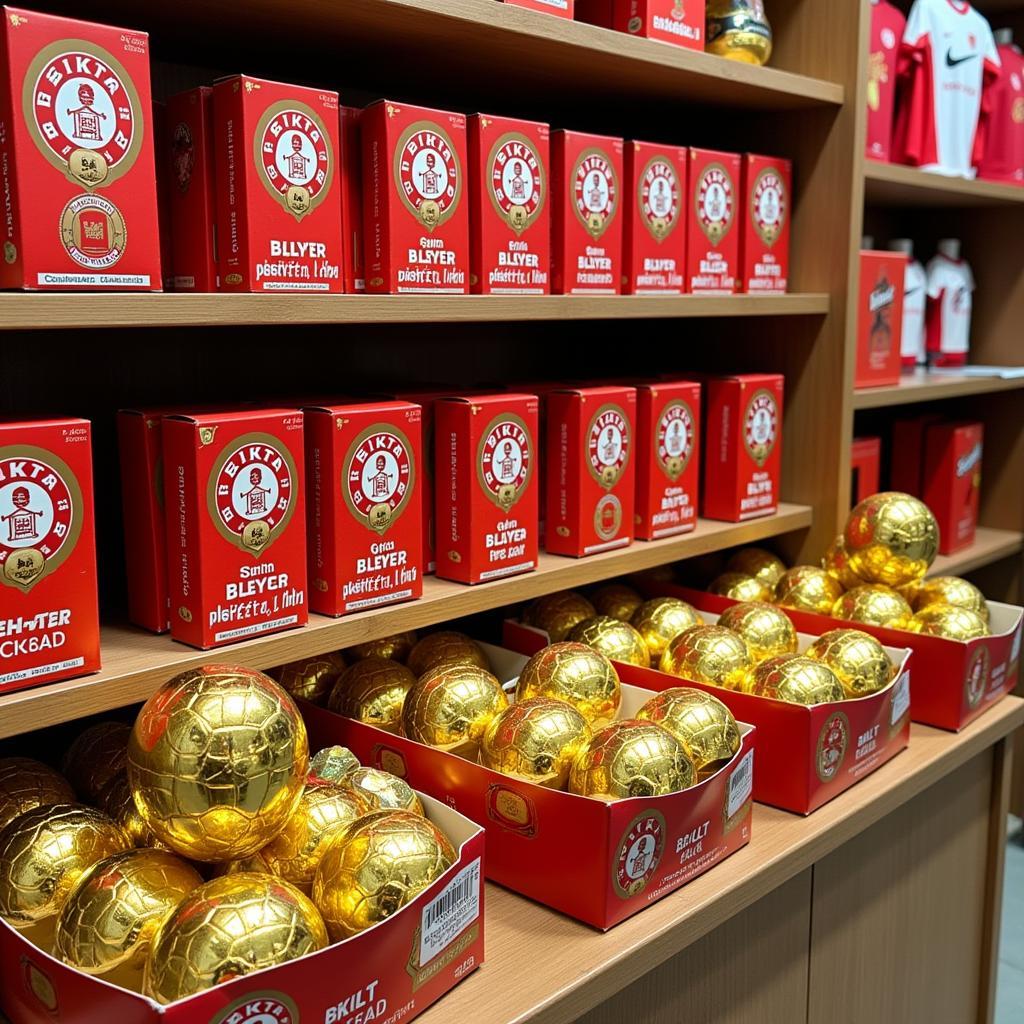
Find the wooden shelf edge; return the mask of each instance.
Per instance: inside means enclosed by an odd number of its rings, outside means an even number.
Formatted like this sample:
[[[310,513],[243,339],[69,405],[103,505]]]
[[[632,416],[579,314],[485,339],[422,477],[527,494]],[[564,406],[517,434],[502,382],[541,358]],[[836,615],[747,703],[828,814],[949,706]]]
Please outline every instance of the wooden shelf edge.
[[[854,393],[854,410],[861,410],[936,401],[945,399],[1009,391],[1024,388],[1024,377],[1012,378],[939,375],[916,371],[904,375],[898,385],[856,389]]]
[[[962,575],[1024,551],[1024,532],[991,528],[978,526],[974,543],[968,548],[950,555],[939,555],[931,567],[929,575]]]
[[[422,1017],[423,1024],[441,1024],[450,1020],[485,1019],[506,1024],[568,1024],[695,942],[1024,725],[1024,700],[1009,695],[960,733],[949,733],[917,725],[912,726],[910,748],[813,814],[804,818],[755,803],[750,844],[704,875],[604,935],[494,885],[488,886],[487,968],[469,978]],[[528,947],[535,963],[557,962],[550,972],[541,967],[526,981],[516,952]],[[538,991],[536,985],[549,983],[547,991]]]
[[[581,586],[671,562],[804,529],[812,523],[811,507],[783,503],[776,515],[737,524],[702,520],[691,534],[650,542],[636,542],[629,548],[576,559],[542,554],[537,571],[472,587],[427,577],[422,599],[371,610],[336,619],[313,615],[307,627],[248,640],[205,653],[129,626],[104,626],[101,636],[102,670],[95,674],[0,695],[0,739],[143,701],[161,684],[180,671],[214,661],[236,661],[262,670],[303,657],[343,648],[406,629],[419,629],[452,619],[521,602],[557,590]]]
[[[276,325],[281,324],[335,324],[491,322],[762,316],[826,315],[831,305],[827,293],[798,293],[770,296],[748,295],[720,296],[429,296],[188,294],[0,293],[0,330],[35,330],[87,325],[91,328]]]
[[[865,190],[865,204],[878,206],[901,205],[930,206],[990,206],[1024,204],[1024,187],[977,179],[973,180],[945,176],[923,171],[914,167],[883,163],[867,159],[864,164]]]

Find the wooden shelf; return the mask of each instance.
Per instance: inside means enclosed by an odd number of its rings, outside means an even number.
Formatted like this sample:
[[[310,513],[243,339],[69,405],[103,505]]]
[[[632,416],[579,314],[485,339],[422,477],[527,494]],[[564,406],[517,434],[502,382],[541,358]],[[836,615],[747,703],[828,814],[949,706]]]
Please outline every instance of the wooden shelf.
[[[854,408],[859,410],[908,404],[1013,390],[1024,388],[1024,378],[977,377],[965,375],[933,374],[921,369],[902,375],[899,385],[859,389],[854,392]]]
[[[978,526],[975,541],[970,547],[951,555],[938,555],[928,575],[962,575],[1005,558],[1018,554],[1024,549],[1024,533],[1017,531],[982,527]]]
[[[155,689],[177,672],[212,661],[237,661],[263,670],[301,657],[334,650],[407,629],[418,629],[459,617],[525,601],[561,589],[577,587],[671,562],[762,540],[811,526],[812,510],[808,506],[783,504],[776,515],[739,524],[700,520],[696,530],[684,536],[645,543],[639,542],[624,550],[606,552],[581,559],[542,555],[536,572],[471,587],[427,577],[422,599],[333,619],[312,615],[308,627],[252,639],[210,652],[202,652],[127,625],[104,626],[101,637],[103,669],[96,674],[0,696],[0,738],[121,707],[146,699]]]
[[[476,296],[261,295],[209,294],[64,294],[0,293],[0,329],[24,330],[87,326],[91,328],[209,326],[246,326],[292,324],[337,324],[543,321],[756,316],[823,315],[829,312],[829,295],[821,293],[768,296],[538,296],[534,297]]]
[[[979,180],[953,178],[922,171],[916,168],[865,160],[865,202],[869,205],[882,206],[971,207],[976,206],[987,207],[1024,204],[1024,187]]]
[[[803,818],[755,803],[750,844],[700,878],[603,934],[491,884],[486,895],[486,965],[421,1017],[422,1024],[448,1024],[451,1020],[544,1024],[568,1024],[850,840],[1024,724],[1024,699],[1007,697],[958,735],[913,724],[909,749],[813,814]]]

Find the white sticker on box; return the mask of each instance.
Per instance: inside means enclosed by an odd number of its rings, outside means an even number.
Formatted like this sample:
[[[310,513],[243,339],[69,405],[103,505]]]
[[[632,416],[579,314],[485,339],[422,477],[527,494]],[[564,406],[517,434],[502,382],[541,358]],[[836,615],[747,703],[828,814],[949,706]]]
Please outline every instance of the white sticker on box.
[[[420,966],[425,965],[442,951],[471,923],[480,916],[480,885],[481,859],[477,858],[459,873],[422,911],[419,962]]]
[[[892,693],[891,723],[892,727],[903,718],[910,706],[910,672],[905,672],[894,685]]]
[[[1021,628],[1018,628],[1013,638],[1010,662],[1016,661],[1020,653],[1022,633]]]
[[[730,777],[729,782],[727,806],[727,818],[733,817],[750,797],[752,793],[752,781],[754,751],[752,750],[746,754]]]

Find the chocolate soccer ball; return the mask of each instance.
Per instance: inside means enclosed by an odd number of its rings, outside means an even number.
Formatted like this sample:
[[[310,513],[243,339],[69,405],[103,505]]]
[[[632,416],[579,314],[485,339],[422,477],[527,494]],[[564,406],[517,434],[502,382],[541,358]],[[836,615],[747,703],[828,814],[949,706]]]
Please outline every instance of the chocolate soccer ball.
[[[888,685],[892,678],[894,667],[887,653],[878,640],[863,631],[854,629],[835,629],[822,634],[806,651],[807,656],[814,658],[829,667],[839,680],[847,698],[854,699],[874,693]]]
[[[319,782],[324,783],[341,784],[360,767],[360,762],[353,752],[344,746],[336,745],[321,750],[312,756],[309,763],[308,781],[312,783]]]
[[[773,592],[769,585],[756,577],[736,572],[726,572],[715,579],[708,587],[708,592],[734,600],[743,602],[758,601],[762,602],[771,600]]]
[[[773,590],[786,569],[785,563],[773,553],[761,548],[750,547],[735,552],[729,559],[726,566],[727,571],[739,573],[754,577]]]
[[[942,604],[965,608],[978,614],[988,623],[989,611],[987,603],[981,591],[969,581],[953,576],[938,576],[924,579],[915,589],[911,603],[916,613],[932,605]]]
[[[282,829],[300,800],[308,766],[308,745],[305,727],[292,698],[276,683],[258,670],[226,665],[208,665],[176,675],[145,703],[136,720],[129,748],[128,775],[138,809],[152,832],[171,850],[193,860],[216,861],[245,857],[259,850]]]
[[[908,629],[912,616],[912,611],[905,598],[894,590],[884,585],[865,584],[848,591],[837,600],[831,612],[833,618],[893,629]]]
[[[629,624],[618,619],[607,616],[596,616],[577,624],[569,634],[569,641],[585,644],[603,654],[612,661],[618,661],[643,667],[650,667],[650,657],[646,644],[637,630]]]
[[[339,676],[345,670],[345,660],[340,653],[330,652],[325,654],[295,661],[271,670],[268,674],[280,684],[293,697],[307,700],[315,704],[322,704],[330,693]]]
[[[732,689],[739,689],[752,663],[745,641],[736,633],[722,626],[714,625],[702,625],[691,628],[672,640],[661,659],[661,671],[687,679]]]
[[[796,610],[826,615],[830,615],[835,602],[843,595],[843,586],[827,572],[819,567],[803,565],[795,567],[787,571],[780,580],[776,588],[774,599],[778,605]]]
[[[487,658],[479,644],[466,635],[456,631],[442,631],[425,636],[412,649],[407,660],[408,667],[417,678],[434,668],[442,668],[455,665],[470,665],[488,671],[490,667]]]
[[[38,761],[23,757],[0,758],[0,829],[26,811],[59,803],[73,803],[74,793],[66,779],[53,769]]]
[[[898,492],[882,492],[866,499],[855,507],[848,518],[843,535],[850,566],[863,581],[895,588],[924,577],[936,557],[939,540],[938,525],[930,509],[916,497]]]
[[[161,846],[136,807],[126,772],[122,773],[109,782],[101,794],[98,805],[101,810],[112,818],[125,833],[135,848],[149,848]]]
[[[908,627],[911,631],[927,635],[965,642],[976,638],[991,635],[986,620],[978,613],[969,609],[946,604],[933,604],[927,606],[913,616]]]
[[[693,607],[684,601],[671,597],[658,597],[647,601],[637,609],[632,620],[632,625],[640,634],[647,646],[652,666],[657,666],[665,649],[674,637],[695,625],[702,624],[703,620]]]
[[[843,700],[845,695],[840,681],[826,665],[809,657],[791,654],[771,658],[759,664],[752,672],[744,688],[747,692],[791,703],[810,705]]]
[[[364,801],[370,810],[402,810],[423,815],[422,803],[416,793],[405,780],[389,772],[370,767],[359,767],[345,779],[344,786],[352,791],[359,798]]]
[[[105,721],[92,725],[79,734],[68,749],[63,761],[63,772],[82,799],[91,804],[97,804],[103,790],[115,776],[125,771],[130,728],[126,723]]]
[[[636,590],[624,584],[612,582],[604,585],[593,592],[590,599],[598,615],[610,616],[625,622],[631,622],[633,615],[643,602],[643,598]]]
[[[718,625],[728,628],[739,634],[746,643],[754,663],[782,654],[797,652],[798,640],[795,628],[786,614],[773,605],[761,602],[748,602],[735,605],[723,612],[718,621]]]
[[[596,610],[592,603],[576,591],[563,591],[541,597],[528,605],[522,618],[525,624],[546,632],[552,643],[563,641],[577,624],[596,615]]]
[[[367,657],[344,670],[333,687],[328,703],[329,709],[344,716],[396,734],[401,731],[401,715],[406,696],[416,682],[416,677],[409,668],[396,661],[372,657]]]
[[[832,543],[826,551],[821,564],[826,573],[838,582],[843,589],[851,589],[865,582],[852,570],[843,535],[839,535]]]
[[[669,731],[683,746],[699,776],[709,773],[728,760],[738,751],[741,739],[737,723],[731,711],[717,698],[696,688],[676,687],[661,692],[647,701],[637,713],[638,720],[654,722]]]
[[[356,659],[371,657],[377,657],[405,663],[419,638],[415,631],[410,630],[356,645],[349,649],[347,653]]]
[[[574,707],[595,730],[615,720],[621,701],[621,685],[616,672],[610,661],[599,652],[583,644],[572,642],[560,642],[548,646],[533,656],[522,669],[516,687],[516,701],[520,702],[535,697],[545,697],[565,701]]]

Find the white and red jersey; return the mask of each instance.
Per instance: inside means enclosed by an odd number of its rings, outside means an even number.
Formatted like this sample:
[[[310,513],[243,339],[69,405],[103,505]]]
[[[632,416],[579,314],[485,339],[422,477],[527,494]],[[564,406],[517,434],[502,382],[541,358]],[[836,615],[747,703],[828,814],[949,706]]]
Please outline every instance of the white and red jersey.
[[[897,78],[897,61],[907,20],[899,10],[886,0],[872,0],[867,97],[868,114],[866,151],[869,158],[882,161],[890,160]]]
[[[904,299],[901,338],[901,361],[904,366],[913,366],[926,361],[925,331],[925,320],[927,301],[927,276],[924,268],[918,260],[909,260],[906,265],[904,277]]]
[[[1001,75],[991,90],[988,108],[985,114],[985,149],[979,168],[979,175],[985,179],[1024,184],[1024,55],[1019,47],[1012,44],[1002,44],[998,48],[1002,69]]]
[[[952,260],[940,253],[931,259],[926,267],[928,303],[927,316],[927,350],[932,361],[937,365],[956,365],[964,363],[969,349],[972,301],[975,282],[969,265],[963,260]]]
[[[945,175],[973,178],[985,144],[984,131],[979,129],[979,116],[988,103],[988,95],[1000,72],[1000,60],[989,23],[965,0],[915,0],[907,21],[899,62],[899,88],[893,150],[896,161]]]

